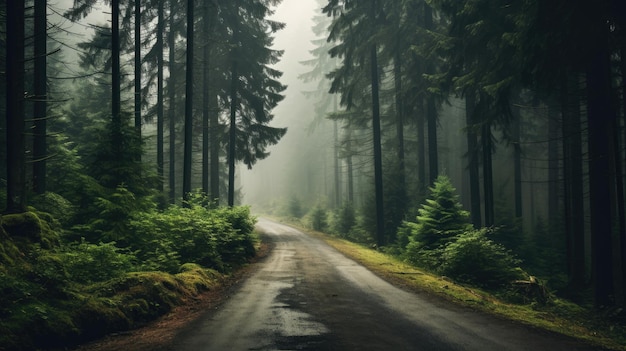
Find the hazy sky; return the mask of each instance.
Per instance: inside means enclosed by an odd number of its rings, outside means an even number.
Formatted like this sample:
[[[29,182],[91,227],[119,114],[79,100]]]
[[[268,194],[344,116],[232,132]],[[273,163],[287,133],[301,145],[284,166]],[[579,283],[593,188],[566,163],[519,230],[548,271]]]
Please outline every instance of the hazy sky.
[[[251,171],[246,170],[244,165],[239,167],[245,197],[243,202],[263,202],[261,197],[272,197],[290,182],[286,162],[295,157],[307,137],[306,129],[313,120],[313,101],[305,97],[301,92],[314,88],[299,80],[298,76],[308,70],[301,62],[311,58],[309,51],[314,48],[311,42],[315,37],[312,31],[313,22],[312,18],[320,11],[317,7],[316,0],[284,0],[277,8],[273,19],[286,23],[286,28],[277,33],[273,48],[285,51],[281,61],[275,67],[284,73],[281,82],[288,85],[285,95],[285,99],[273,110],[275,117],[272,125],[278,127],[287,127],[288,131],[285,137],[276,145],[270,149],[271,153],[270,158],[258,162]]]

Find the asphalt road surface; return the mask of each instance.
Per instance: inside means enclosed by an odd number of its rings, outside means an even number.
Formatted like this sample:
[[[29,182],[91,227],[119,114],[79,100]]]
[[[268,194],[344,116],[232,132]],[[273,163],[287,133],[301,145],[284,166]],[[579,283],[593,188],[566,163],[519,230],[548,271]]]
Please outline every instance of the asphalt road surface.
[[[588,350],[593,349],[573,340],[433,300],[396,288],[319,240],[308,236],[290,227],[260,218],[258,225],[273,246],[271,253],[225,302],[177,336],[175,343],[177,350],[190,351],[212,350],[219,351],[260,350],[480,350]]]

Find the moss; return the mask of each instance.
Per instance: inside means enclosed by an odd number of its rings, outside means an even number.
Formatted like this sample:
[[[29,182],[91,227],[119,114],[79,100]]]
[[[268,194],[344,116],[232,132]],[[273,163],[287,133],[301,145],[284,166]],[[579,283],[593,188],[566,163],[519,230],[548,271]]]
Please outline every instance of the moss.
[[[209,290],[217,284],[221,276],[217,271],[203,268],[196,264],[187,263],[181,266],[181,272],[175,275],[177,281],[187,289],[191,290],[194,295],[201,293],[201,292]]]
[[[81,331],[80,339],[84,341],[98,338],[110,333],[129,329],[132,324],[132,322],[127,315],[108,299],[101,298],[89,297],[82,301],[79,308],[77,308],[74,314],[74,319],[78,327]]]
[[[2,226],[9,236],[13,238],[17,238],[25,240],[27,244],[30,243],[40,243],[42,247],[47,249],[59,246],[59,235],[51,229],[47,222],[42,220],[35,212],[25,212],[24,213],[14,214],[10,214],[2,216]]]

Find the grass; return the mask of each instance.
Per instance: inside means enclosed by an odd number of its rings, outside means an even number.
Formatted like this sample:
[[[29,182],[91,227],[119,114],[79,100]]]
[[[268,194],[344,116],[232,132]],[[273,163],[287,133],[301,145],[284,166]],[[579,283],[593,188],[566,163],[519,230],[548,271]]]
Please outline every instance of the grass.
[[[566,300],[555,298],[545,305],[531,304],[516,304],[508,303],[487,292],[474,287],[460,285],[447,278],[431,274],[402,261],[395,257],[356,243],[311,230],[295,225],[301,230],[312,236],[322,240],[348,257],[362,264],[376,274],[393,283],[413,291],[447,300],[453,303],[528,325],[576,338],[597,346],[613,350],[626,350],[626,327],[612,322],[607,318],[591,309],[581,307]]]

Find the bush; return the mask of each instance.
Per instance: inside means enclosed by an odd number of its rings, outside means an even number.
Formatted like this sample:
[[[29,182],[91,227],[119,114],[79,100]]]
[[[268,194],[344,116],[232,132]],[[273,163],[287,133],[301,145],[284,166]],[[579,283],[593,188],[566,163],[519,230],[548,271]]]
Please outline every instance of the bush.
[[[458,236],[456,240],[448,244],[442,251],[442,264],[438,272],[442,274],[463,282],[473,283],[486,288],[500,288],[517,279],[527,279],[518,268],[520,261],[501,245],[495,243],[486,236],[490,229],[484,229],[469,231]]]
[[[255,254],[253,232],[255,220],[251,216],[247,207],[209,209],[194,203],[189,203],[190,207],[171,206],[165,210],[138,214],[131,222],[130,226],[137,239],[132,248],[137,251],[137,255],[147,266],[173,273],[177,271],[181,263],[195,263],[222,271],[227,270],[229,265],[241,263]]]
[[[134,255],[126,250],[116,247],[114,242],[108,243],[91,244],[84,241],[68,245],[58,256],[70,279],[75,282],[84,283],[90,283],[103,281],[122,276],[124,274],[134,269],[136,260]]]
[[[327,211],[320,205],[316,205],[311,211],[308,216],[308,220],[311,228],[317,231],[324,231],[328,228],[327,217]]]
[[[356,224],[356,216],[354,208],[350,202],[346,203],[335,212],[333,218],[332,226],[331,230],[342,237],[348,237],[350,232]]]

